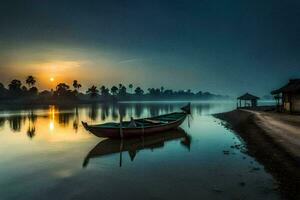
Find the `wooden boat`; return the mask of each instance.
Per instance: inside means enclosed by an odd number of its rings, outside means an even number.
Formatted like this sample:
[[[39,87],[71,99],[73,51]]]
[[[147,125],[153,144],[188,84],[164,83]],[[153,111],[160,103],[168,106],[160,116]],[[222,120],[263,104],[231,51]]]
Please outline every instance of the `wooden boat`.
[[[150,149],[152,150],[158,148],[162,148],[165,142],[173,140],[181,139],[180,143],[189,150],[191,142],[191,138],[183,129],[180,128],[166,132],[162,132],[155,134],[150,135],[143,137],[138,137],[126,139],[111,139],[111,138],[103,140],[96,145],[88,154],[85,158],[83,163],[83,167],[86,167],[88,164],[90,159],[100,157],[117,153],[128,152],[132,162],[133,161],[138,151],[145,149]],[[121,156],[120,158],[120,166],[121,164]]]
[[[176,112],[168,114],[147,118],[137,119],[130,121],[126,121],[118,123],[113,122],[95,125],[89,125],[85,122],[82,123],[86,130],[90,131],[93,134],[99,137],[118,138],[125,138],[139,136],[144,136],[152,134],[159,132],[167,131],[176,128],[182,124],[188,114],[190,114],[190,103],[182,108],[183,112]]]

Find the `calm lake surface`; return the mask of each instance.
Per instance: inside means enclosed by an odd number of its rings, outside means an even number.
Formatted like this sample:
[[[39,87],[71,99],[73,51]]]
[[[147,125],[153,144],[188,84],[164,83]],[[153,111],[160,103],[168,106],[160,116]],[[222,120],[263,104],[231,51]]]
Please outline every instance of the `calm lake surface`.
[[[192,102],[192,116],[183,123],[180,130],[158,135],[154,138],[140,138],[133,142],[123,141],[123,147],[120,146],[121,142],[96,137],[85,130],[79,122],[84,121],[91,123],[101,123],[111,121],[119,121],[120,114],[126,119],[152,116],[175,111],[185,104],[184,102],[140,102],[138,103],[121,103],[114,105],[87,105],[65,108],[52,106],[32,109],[28,108],[0,110],[0,199],[133,199],[280,199],[279,193],[275,190],[277,184],[270,174],[254,158],[247,155],[244,148],[231,148],[243,143],[236,135],[223,127],[220,121],[210,115],[214,113],[229,111],[235,108],[235,102]],[[119,154],[120,148],[125,151]]]

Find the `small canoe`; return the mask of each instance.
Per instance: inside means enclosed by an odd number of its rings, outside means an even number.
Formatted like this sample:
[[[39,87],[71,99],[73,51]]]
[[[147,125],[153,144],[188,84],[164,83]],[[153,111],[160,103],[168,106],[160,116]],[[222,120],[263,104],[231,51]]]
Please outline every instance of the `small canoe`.
[[[190,103],[186,106],[182,107],[183,112],[175,112],[168,114],[152,117],[148,118],[136,119],[132,121],[126,121],[119,123],[112,122],[108,123],[92,125],[88,125],[86,122],[82,122],[82,123],[86,130],[99,137],[118,138],[124,138],[140,136],[145,136],[156,133],[167,131],[173,129],[175,129],[182,124],[186,117],[190,112]]]
[[[83,167],[86,167],[88,164],[90,159],[123,152],[128,152],[131,159],[133,161],[138,151],[145,149],[151,149],[151,150],[163,147],[165,142],[175,140],[181,139],[180,144],[187,148],[189,151],[191,142],[191,138],[183,129],[179,128],[178,129],[159,133],[143,137],[134,138],[130,138],[125,140],[119,139],[111,139],[111,138],[103,140],[96,145],[88,154],[85,158],[83,163]]]

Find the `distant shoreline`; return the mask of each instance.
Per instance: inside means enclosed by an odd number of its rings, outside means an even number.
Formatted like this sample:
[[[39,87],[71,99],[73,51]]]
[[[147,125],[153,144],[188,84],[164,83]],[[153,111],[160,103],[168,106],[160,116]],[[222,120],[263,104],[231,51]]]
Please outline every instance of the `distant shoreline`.
[[[172,99],[146,99],[134,100],[136,99],[128,100],[110,100],[94,99],[86,100],[88,99],[83,100],[77,99],[79,100],[67,100],[69,99],[63,100],[41,100],[37,99],[29,100],[24,99],[16,100],[4,100],[0,101],[0,105],[51,105],[67,105],[88,104],[109,103],[129,103],[150,102],[183,102],[210,101],[214,101],[218,102],[225,101],[233,101],[233,99],[182,99],[174,99],[170,98]]]
[[[236,110],[229,112],[216,114],[213,116],[225,122],[226,127],[233,130],[244,140],[248,150],[247,153],[253,156],[264,165],[266,170],[270,172],[279,182],[279,190],[289,199],[300,199],[300,153],[299,155],[300,148],[299,144],[300,142],[300,135],[295,135],[291,138],[289,134],[294,134],[293,129],[297,120],[300,120],[300,116],[292,116],[285,114],[280,114],[270,111],[266,112],[264,111],[242,110]],[[284,125],[288,127],[282,127],[282,131],[279,127]],[[300,122],[297,129],[300,131]],[[289,130],[292,132],[283,131],[283,129]],[[272,124],[278,123],[278,127]],[[295,139],[299,143],[294,143]]]
[[[71,100],[59,101],[55,100],[49,101],[22,101],[24,100],[16,101],[10,101],[12,100],[2,101],[0,99],[0,110],[3,110],[13,108],[35,108],[52,106],[73,107],[88,105],[105,104],[133,104],[148,103],[152,104],[159,103],[170,103],[189,102],[194,103],[199,102],[206,103],[204,102],[211,103],[230,103],[235,104],[235,99],[198,99],[200,100],[194,99],[163,99],[141,100],[131,100],[109,101],[103,101],[96,99],[92,99],[90,100],[85,100],[69,101]],[[261,102],[272,102],[274,101],[265,100],[261,100]]]

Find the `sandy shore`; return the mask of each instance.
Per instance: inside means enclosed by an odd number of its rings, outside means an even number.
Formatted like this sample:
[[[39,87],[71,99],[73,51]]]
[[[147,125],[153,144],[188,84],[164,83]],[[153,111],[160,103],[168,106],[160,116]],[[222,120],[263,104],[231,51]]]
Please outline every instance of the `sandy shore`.
[[[281,114],[269,111],[269,112],[249,110],[235,110],[230,112],[216,114],[215,117],[225,121],[224,125],[233,130],[244,140],[248,150],[248,153],[253,156],[261,163],[265,166],[266,171],[270,172],[278,182],[280,190],[285,198],[290,199],[300,199],[300,116],[294,115]]]

